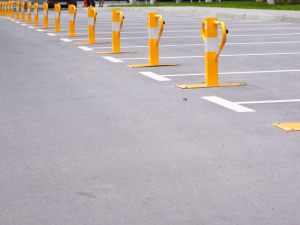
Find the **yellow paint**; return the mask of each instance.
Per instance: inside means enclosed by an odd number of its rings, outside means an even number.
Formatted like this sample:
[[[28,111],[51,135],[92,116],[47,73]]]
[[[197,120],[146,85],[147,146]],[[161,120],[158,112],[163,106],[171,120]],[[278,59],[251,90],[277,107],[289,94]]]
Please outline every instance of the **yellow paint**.
[[[38,18],[38,13],[39,7],[38,3],[34,3],[34,7],[33,5],[34,9],[34,25],[37,27],[39,23]]]
[[[274,126],[284,130],[287,131],[300,131],[300,122],[295,122],[291,123],[280,123],[274,124]]]
[[[56,4],[54,5],[55,19],[55,32],[60,32],[60,20],[61,8],[60,4]]]
[[[230,83],[220,84],[218,76],[218,62],[219,56],[222,50],[225,45],[227,37],[227,31],[225,23],[220,21],[216,18],[205,18],[202,22],[202,26],[201,30],[202,38],[205,44],[205,80],[204,84],[180,84],[175,86],[185,89],[199,88],[216,87],[240,86],[244,85],[246,84],[240,83]],[[222,38],[220,43],[217,43],[218,39],[218,26],[221,26],[222,30]]]
[[[1,1],[0,4],[0,15],[3,16],[3,5]]]
[[[31,8],[32,6],[30,2],[27,2],[27,18],[28,24],[31,24],[32,23],[31,16]]]
[[[15,15],[14,10],[14,1],[11,1],[11,5],[10,5],[11,7],[10,11],[11,9],[11,16],[13,19]]]
[[[120,35],[123,24],[123,19],[124,19],[122,11],[121,11],[117,9],[113,9],[112,12],[112,22],[114,23],[118,23],[119,25],[119,30],[117,31],[113,30],[112,33],[112,52],[115,53],[120,53],[121,49],[120,48]]]
[[[69,35],[70,37],[74,37],[76,32],[75,29],[76,11],[77,13],[76,6],[74,5],[69,5],[68,10],[70,16],[69,23]],[[72,18],[74,19],[71,19]]]
[[[43,19],[44,25],[44,29],[47,29],[49,25],[48,24],[48,5],[45,1],[43,4],[43,10],[44,14],[43,17],[44,21]]]

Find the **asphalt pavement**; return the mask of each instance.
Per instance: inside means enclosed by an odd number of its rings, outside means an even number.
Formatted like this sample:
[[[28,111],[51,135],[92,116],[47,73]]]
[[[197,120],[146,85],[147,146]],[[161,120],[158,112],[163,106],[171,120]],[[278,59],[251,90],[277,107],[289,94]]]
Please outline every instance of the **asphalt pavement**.
[[[79,8],[76,22],[77,37],[68,37],[68,13],[63,9],[61,16],[61,33],[54,33],[54,11],[49,12],[50,29],[46,30],[40,27],[1,17],[0,22],[0,178],[0,225],[165,225],[259,225],[300,225],[299,207],[300,191],[300,132],[286,132],[273,126],[276,122],[300,122],[300,38],[300,24],[294,23],[256,20],[221,18],[226,24],[229,31],[226,45],[219,59],[220,81],[225,82],[245,82],[247,86],[188,90],[176,88],[176,84],[204,82],[204,47],[200,32],[202,17],[196,15],[164,13],[165,29],[160,44],[160,59],[162,63],[178,64],[177,66],[148,68],[127,68],[127,64],[148,63],[148,47],[147,14],[143,11],[126,11],[124,25],[121,35],[121,48],[132,53],[100,55],[94,51],[107,51],[111,50],[111,13],[106,9],[98,9],[96,32],[97,41],[105,41],[110,43],[90,45],[74,45],[87,39],[87,11]]]

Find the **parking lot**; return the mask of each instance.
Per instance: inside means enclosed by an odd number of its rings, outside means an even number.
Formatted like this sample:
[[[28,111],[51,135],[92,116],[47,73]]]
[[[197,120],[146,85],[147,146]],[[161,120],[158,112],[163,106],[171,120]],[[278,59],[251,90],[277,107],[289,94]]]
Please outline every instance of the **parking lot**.
[[[54,32],[54,11],[49,11],[49,29],[43,29],[41,17],[39,27],[4,17],[0,18],[1,67],[0,84],[0,120],[1,178],[0,223],[8,225],[23,224],[73,224],[129,225],[137,224],[179,224],[219,224],[261,224],[284,225],[300,223],[299,210],[300,171],[299,132],[286,132],[273,126],[277,122],[300,122],[300,38],[300,24],[253,20],[218,19],[225,22],[228,30],[227,42],[219,58],[219,77],[221,82],[244,82],[247,86],[194,89],[179,89],[176,84],[204,83],[204,44],[201,38],[201,24],[203,17],[197,15],[164,13],[165,27],[160,43],[160,62],[177,66],[130,68],[126,65],[148,62],[148,40],[147,13],[142,10],[124,10],[124,24],[121,34],[121,49],[128,52],[120,54],[94,54],[98,52],[111,51],[111,11],[107,8],[97,9],[96,40],[103,44],[76,44],[88,40],[87,10],[79,7],[76,19],[76,37],[68,37],[68,11],[63,9],[61,15],[61,33]]]

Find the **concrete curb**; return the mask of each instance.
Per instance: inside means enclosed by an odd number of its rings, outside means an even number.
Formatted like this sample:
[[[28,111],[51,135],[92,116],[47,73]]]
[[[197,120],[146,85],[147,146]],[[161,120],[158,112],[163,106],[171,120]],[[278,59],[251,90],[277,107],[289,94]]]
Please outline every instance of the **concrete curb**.
[[[189,15],[205,17],[213,17],[233,19],[246,20],[270,21],[277,22],[300,23],[300,12],[296,11],[280,10],[263,10],[243,9],[225,8],[203,7],[142,7],[117,7],[122,9],[125,12],[129,12],[136,11],[140,12],[142,11],[146,12],[155,11],[159,12],[162,14],[168,14],[175,15],[173,14]],[[111,11],[111,7],[106,7],[102,8],[97,8],[97,11],[102,12]]]

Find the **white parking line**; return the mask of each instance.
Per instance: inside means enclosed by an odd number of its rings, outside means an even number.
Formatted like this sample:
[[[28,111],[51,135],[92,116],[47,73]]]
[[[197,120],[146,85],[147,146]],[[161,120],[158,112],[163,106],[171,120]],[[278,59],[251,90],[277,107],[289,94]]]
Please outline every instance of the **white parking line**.
[[[28,26],[29,29],[34,29],[34,27],[32,26]]]
[[[163,77],[159,75],[152,72],[144,71],[146,72],[138,72],[141,74],[148,77],[158,81],[169,81],[171,80],[165,77]]]
[[[25,23],[21,24],[23,26],[27,26],[27,24],[23,24]]]
[[[279,103],[287,103],[296,102],[300,102],[300,99],[290,99],[288,100],[269,100],[257,101],[253,101],[237,102],[234,103],[238,104],[264,104]]]
[[[45,32],[45,30],[41,29],[36,29],[36,31],[41,32]]]
[[[294,69],[292,70],[274,70],[256,71],[249,71],[231,72],[219,72],[220,75],[226,75],[243,74],[257,74],[274,73],[283,73],[296,72],[300,72],[300,69]],[[206,75],[203,73],[191,73],[187,74],[171,74],[161,75],[159,76],[168,77],[172,77],[195,76],[201,76]]]
[[[233,43],[235,42],[230,43],[226,43],[226,45],[259,45],[264,44],[262,45],[269,44],[295,44],[300,43],[300,41],[275,41],[271,42],[245,42],[237,43],[239,42]],[[163,45],[159,45],[159,47],[175,47],[198,46],[204,46],[204,44],[194,43],[196,44],[179,44]],[[122,48],[145,48],[150,47],[147,45],[141,45],[137,46],[122,46]],[[93,49],[105,49],[110,48],[112,47],[103,46],[105,47],[101,46],[103,47],[93,47]]]
[[[78,48],[83,50],[86,51],[92,51],[92,49],[88,47],[84,46],[79,46]]]
[[[206,100],[214,103],[224,107],[232,110],[236,112],[255,112],[255,110],[242,106],[234,102],[229,101],[219,97],[215,96],[203,96],[205,97],[201,97]]]
[[[103,58],[114,63],[119,63],[123,62],[123,61],[114,57],[110,56],[105,56],[101,57]]]
[[[47,33],[48,36],[58,36],[56,34],[52,33]]]
[[[278,53],[274,52],[276,53],[258,53],[240,54],[235,54],[219,55],[222,57],[233,57],[250,56],[265,56],[282,55],[296,55],[300,54],[300,52],[294,52]],[[182,59],[199,58],[204,58],[204,56],[170,56],[168,57],[159,57],[162,59]],[[140,57],[142,58],[118,58],[121,60],[144,60],[149,58],[144,58]]]
[[[72,40],[67,38],[60,38],[61,41],[66,42],[72,42]]]

